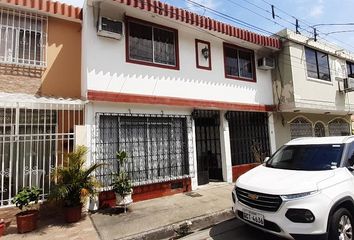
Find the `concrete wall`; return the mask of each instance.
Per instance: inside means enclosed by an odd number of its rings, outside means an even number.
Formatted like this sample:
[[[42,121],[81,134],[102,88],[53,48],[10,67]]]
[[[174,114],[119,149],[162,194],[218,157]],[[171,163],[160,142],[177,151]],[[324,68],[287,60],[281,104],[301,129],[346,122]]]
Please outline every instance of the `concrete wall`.
[[[281,33],[294,41],[286,41],[282,50],[279,54],[279,60],[280,70],[276,69],[274,74],[278,89],[275,93],[275,101],[282,99],[280,109],[285,111],[302,110],[306,112],[318,113],[331,112],[335,114],[346,114],[353,111],[354,103],[354,93],[349,93],[345,94],[338,91],[338,80],[347,77],[346,60],[353,60],[354,56],[342,53],[340,49],[334,46],[330,46],[319,41],[317,42],[287,30]],[[318,50],[325,52],[329,54],[329,61],[331,81],[326,81],[318,79],[314,79],[307,76],[307,70],[305,54],[305,45]]]
[[[309,120],[312,124],[313,126],[316,122],[321,121],[325,126],[326,136],[328,136],[328,123],[337,118],[341,118],[345,120],[349,123],[350,121],[350,116],[346,115],[347,116],[339,115],[328,115],[320,114],[300,113],[274,113],[273,117],[274,121],[274,127],[276,132],[275,137],[275,144],[277,149],[287,142],[291,140],[290,127],[290,122],[294,119],[299,116],[304,117]]]
[[[4,65],[0,66],[0,91],[11,93],[21,93],[34,94],[46,96],[70,97],[75,98],[80,97],[81,89],[80,85],[81,73],[81,24],[51,17],[48,17],[48,24],[47,59],[47,67],[43,69],[23,67],[8,65]]]
[[[194,29],[190,25],[186,25],[146,13],[140,10],[127,7],[118,3],[101,3],[101,14],[114,19],[123,20],[125,15],[167,26],[178,30],[180,71],[136,64],[126,63],[126,35],[120,41],[97,36],[96,29],[96,23],[97,15],[92,6],[84,6],[83,48],[85,49],[83,65],[83,96],[86,96],[86,90],[110,91],[108,92],[135,94],[154,96],[178,97],[179,98],[254,104],[273,104],[271,80],[271,72],[257,69],[256,73],[257,83],[224,78],[223,42],[227,41],[244,47],[253,48],[256,52],[256,58],[269,54],[265,49],[224,36],[225,40],[213,36],[202,31]],[[195,39],[199,39],[211,42],[211,57],[212,71],[196,68]]]

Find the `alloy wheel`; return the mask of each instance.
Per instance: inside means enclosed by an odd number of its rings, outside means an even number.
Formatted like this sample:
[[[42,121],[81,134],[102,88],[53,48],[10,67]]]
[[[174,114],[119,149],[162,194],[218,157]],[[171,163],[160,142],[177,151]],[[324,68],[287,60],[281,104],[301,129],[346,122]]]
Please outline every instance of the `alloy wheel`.
[[[339,222],[338,226],[339,240],[352,240],[352,234],[353,236],[351,221],[348,215],[342,215]]]

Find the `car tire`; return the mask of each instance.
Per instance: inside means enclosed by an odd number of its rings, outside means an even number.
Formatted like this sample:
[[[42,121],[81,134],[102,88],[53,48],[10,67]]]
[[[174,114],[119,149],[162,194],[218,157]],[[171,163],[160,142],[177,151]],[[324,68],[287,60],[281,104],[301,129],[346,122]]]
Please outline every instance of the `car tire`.
[[[343,239],[348,240],[353,240],[353,219],[351,214],[348,210],[344,208],[339,208],[341,209],[336,210],[331,219],[329,229],[329,240],[339,240]]]

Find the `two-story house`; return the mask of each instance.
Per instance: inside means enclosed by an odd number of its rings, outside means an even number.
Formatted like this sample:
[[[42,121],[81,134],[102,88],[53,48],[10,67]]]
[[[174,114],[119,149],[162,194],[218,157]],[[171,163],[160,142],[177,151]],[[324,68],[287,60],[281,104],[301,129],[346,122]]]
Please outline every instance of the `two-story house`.
[[[285,40],[282,45],[282,50],[277,53],[278,64],[275,70],[273,70],[274,82],[273,86],[274,94],[274,100],[277,106],[278,112],[274,114],[274,122],[276,134],[276,146],[279,147],[286,142],[297,137],[316,136],[320,137],[325,136],[338,136],[351,134],[351,121],[350,117],[354,110],[354,94],[351,93],[353,85],[348,77],[353,76],[354,64],[354,56],[341,48],[319,40],[317,41],[289,30],[284,30],[279,33]]]
[[[116,151],[124,151],[128,152],[128,161],[124,166],[134,185],[133,199],[139,200],[161,196],[183,191],[188,191],[211,181],[224,181],[231,182],[252,163],[274,150],[274,132],[270,112],[274,109],[271,71],[262,69],[257,64],[259,58],[272,57],[280,47],[279,39],[261,35],[157,1],[145,0],[139,1],[113,0],[93,1],[85,1],[83,10],[82,51],[82,95],[88,102],[85,108],[85,119],[87,126],[88,144],[91,148],[90,161],[105,163],[95,175],[108,190],[113,172],[117,172]]]
[[[83,124],[84,118],[83,114],[84,102],[80,100],[81,92],[81,9],[56,2],[44,0],[7,0],[0,3],[0,207],[10,205],[13,197],[22,188],[28,186],[37,186],[43,190],[43,199],[47,194],[50,187],[52,169],[62,163],[64,154],[73,150],[75,125]]]

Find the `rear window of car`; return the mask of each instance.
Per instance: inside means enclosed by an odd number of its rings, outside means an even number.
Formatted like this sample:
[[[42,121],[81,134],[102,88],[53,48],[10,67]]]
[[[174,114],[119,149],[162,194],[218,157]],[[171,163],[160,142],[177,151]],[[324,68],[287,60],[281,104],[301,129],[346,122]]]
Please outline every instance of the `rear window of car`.
[[[330,170],[335,168],[339,166],[341,160],[344,144],[317,144],[315,145],[286,145],[281,148],[267,161],[266,166],[273,168],[295,170],[315,171],[324,170]]]

